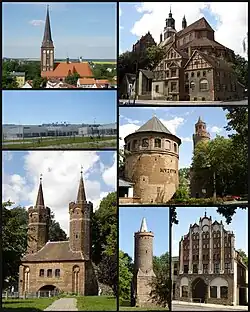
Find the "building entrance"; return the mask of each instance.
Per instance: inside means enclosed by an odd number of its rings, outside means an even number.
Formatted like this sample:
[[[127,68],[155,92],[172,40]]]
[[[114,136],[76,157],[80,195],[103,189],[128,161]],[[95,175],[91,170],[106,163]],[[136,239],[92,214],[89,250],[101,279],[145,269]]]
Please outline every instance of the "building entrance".
[[[207,297],[207,286],[203,279],[199,278],[198,278],[194,280],[192,284],[192,301],[195,302],[205,303],[205,301]]]

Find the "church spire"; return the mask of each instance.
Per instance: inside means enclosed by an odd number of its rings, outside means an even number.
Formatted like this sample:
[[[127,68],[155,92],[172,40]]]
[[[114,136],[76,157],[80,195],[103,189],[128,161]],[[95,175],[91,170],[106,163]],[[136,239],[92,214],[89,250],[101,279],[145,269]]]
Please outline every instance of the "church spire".
[[[49,6],[47,6],[47,12],[45,24],[44,35],[42,45],[42,47],[53,47],[53,42],[51,32],[50,22],[49,11]]]
[[[38,193],[37,198],[36,205],[37,207],[39,206],[43,206],[44,208],[44,200],[42,186],[42,173],[40,176],[40,181]]]
[[[148,232],[146,221],[145,217],[143,217],[140,229],[140,232]]]
[[[82,171],[83,167],[81,167],[81,176],[79,186],[77,198],[77,203],[80,203],[86,201],[85,188],[84,189],[83,176],[82,177],[83,172]]]
[[[185,14],[182,21],[182,29],[185,29],[187,26],[187,22],[185,16]]]

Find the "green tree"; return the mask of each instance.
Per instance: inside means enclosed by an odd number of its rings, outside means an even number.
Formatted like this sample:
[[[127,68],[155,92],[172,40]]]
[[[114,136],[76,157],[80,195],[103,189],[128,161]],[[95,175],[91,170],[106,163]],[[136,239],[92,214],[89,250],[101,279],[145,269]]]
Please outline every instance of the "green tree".
[[[65,83],[67,83],[74,86],[77,86],[77,82],[80,77],[80,75],[76,72],[72,73],[74,74],[69,74],[65,79]]]
[[[238,251],[240,256],[242,257],[243,262],[247,267],[248,265],[248,257],[246,253],[241,249],[238,249],[240,250],[236,250]]]
[[[152,283],[152,288],[151,295],[154,302],[161,306],[170,308],[171,304],[171,289],[170,268],[170,257],[168,252],[167,252],[159,257],[154,256],[153,260],[153,264],[154,270],[156,277],[155,277],[153,282]]]
[[[37,76],[33,79],[32,84],[32,88],[36,89],[45,88],[46,86],[47,79],[45,78],[39,77],[41,76]]]
[[[190,180],[189,176],[190,172],[190,169],[188,168],[181,168],[179,171],[179,186],[174,196],[174,198],[175,200],[184,201],[189,198],[190,194],[190,186],[189,188]]]
[[[10,74],[6,72],[3,72],[2,77],[2,89],[15,89],[19,87],[15,77],[10,76]]]
[[[235,58],[233,65],[233,68],[237,77],[238,81],[244,85],[246,88],[248,85],[248,61],[244,58],[239,55],[236,55]]]
[[[131,286],[133,275],[133,267],[132,258],[126,253],[124,253],[121,249],[119,252],[119,298],[123,300],[130,300],[131,296]]]

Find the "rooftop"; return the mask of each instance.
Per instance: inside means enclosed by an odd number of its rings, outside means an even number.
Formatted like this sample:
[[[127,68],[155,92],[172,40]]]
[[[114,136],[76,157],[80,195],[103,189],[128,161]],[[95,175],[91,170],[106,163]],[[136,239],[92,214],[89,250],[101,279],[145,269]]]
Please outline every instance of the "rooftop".
[[[149,120],[136,131],[137,133],[140,132],[160,132],[165,133],[172,134],[163,124],[156,116],[154,116]]]

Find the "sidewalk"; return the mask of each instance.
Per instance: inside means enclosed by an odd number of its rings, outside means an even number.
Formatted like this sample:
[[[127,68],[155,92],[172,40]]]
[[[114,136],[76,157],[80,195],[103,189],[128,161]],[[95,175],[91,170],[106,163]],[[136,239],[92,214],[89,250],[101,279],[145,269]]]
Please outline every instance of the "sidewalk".
[[[172,303],[173,304],[183,305],[198,306],[204,307],[221,308],[225,308],[229,310],[233,310],[246,311],[248,310],[248,306],[241,306],[237,305],[235,306],[221,305],[213,304],[197,303],[181,301],[177,301],[173,300]]]
[[[49,306],[43,311],[78,311],[77,306],[77,300],[74,298],[62,298],[55,301]]]

